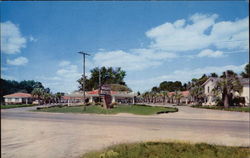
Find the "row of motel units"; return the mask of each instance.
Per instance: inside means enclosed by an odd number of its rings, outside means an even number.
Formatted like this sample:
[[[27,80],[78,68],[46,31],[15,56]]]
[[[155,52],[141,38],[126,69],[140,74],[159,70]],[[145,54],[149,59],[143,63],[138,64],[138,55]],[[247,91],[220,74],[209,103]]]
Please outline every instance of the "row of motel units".
[[[187,104],[191,103],[191,99],[192,99],[190,95],[190,92],[188,91],[182,91],[180,92],[179,92],[182,96],[180,100],[180,103],[184,103]],[[174,92],[169,92],[168,94],[170,97],[168,100],[167,98],[167,102],[171,102],[171,99],[170,99],[171,97],[172,96],[176,93]],[[176,103],[177,103],[177,100],[174,99],[173,102]]]
[[[11,94],[3,96],[4,98],[5,104],[31,104],[33,100],[32,97],[32,95],[28,93],[15,93]]]
[[[112,103],[125,103],[134,104],[135,102],[135,98],[136,94],[132,92],[128,93],[130,92],[112,91],[111,90]],[[75,103],[81,103],[83,99],[83,92],[81,92],[77,91],[70,94],[64,94],[66,95],[62,97],[62,101],[65,103],[70,103],[68,104]],[[94,90],[85,93],[86,102],[92,103],[95,102],[99,101],[100,97],[99,92],[99,90]]]

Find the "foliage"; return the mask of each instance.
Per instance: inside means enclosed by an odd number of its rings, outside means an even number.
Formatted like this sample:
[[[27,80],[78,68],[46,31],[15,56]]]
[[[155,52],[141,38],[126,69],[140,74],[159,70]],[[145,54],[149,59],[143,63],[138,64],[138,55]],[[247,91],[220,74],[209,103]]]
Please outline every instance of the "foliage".
[[[227,72],[223,72],[223,73],[220,78],[220,79],[216,85],[213,91],[216,93],[222,94],[222,96],[223,104],[225,108],[229,107],[230,103],[231,105],[233,104],[232,100],[233,98],[233,94],[236,92],[240,93],[241,92],[243,87],[242,86],[237,75],[237,74],[230,70],[225,71]]]
[[[250,156],[250,147],[234,147],[214,145],[207,144],[203,143],[195,144],[186,143],[170,142],[165,143],[163,142],[148,142],[146,143],[123,144],[112,146],[100,151],[91,152],[83,155],[82,158],[97,158],[103,155],[111,155],[104,158],[246,158]]]
[[[87,77],[85,80],[85,89],[89,91],[95,89],[99,88],[99,73],[100,75],[101,81],[101,85],[106,84],[118,84],[126,86],[125,82],[124,81],[124,77],[126,76],[126,72],[122,70],[121,69],[120,67],[116,68],[108,67],[109,68],[103,67],[102,66],[99,70],[98,66],[90,71],[91,73],[91,75],[89,79]],[[83,77],[82,77],[77,81],[79,84],[79,90],[83,90]]]
[[[28,104],[10,104],[8,105],[1,105],[1,107],[0,105],[1,109],[7,109],[14,108],[27,107],[34,106],[36,105]]]
[[[179,81],[171,82],[173,81],[164,81],[160,83],[159,87],[159,91],[169,91],[171,92],[176,91],[185,90],[185,86],[183,87],[181,82]]]
[[[190,94],[193,98],[195,102],[199,103],[203,102],[205,96],[204,95],[204,87],[202,86],[204,82],[205,83],[208,78],[205,74],[200,78],[198,79],[195,78],[191,80],[193,81],[189,84],[191,84],[190,89]]]
[[[87,113],[106,114],[111,114],[124,113],[128,113],[140,115],[149,115],[156,114],[160,112],[166,112],[164,113],[171,112],[177,112],[178,110],[177,108],[163,107],[155,107],[143,105],[134,105],[130,106],[126,105],[120,105],[110,109],[105,109],[100,106],[87,106],[85,110],[83,111],[81,106],[77,106],[65,107],[60,108],[56,107],[38,110],[38,111],[49,112],[71,113]]]
[[[39,82],[32,80],[27,80],[26,82],[26,80],[18,82],[13,80],[10,80],[0,79],[1,89],[0,88],[1,99],[1,103],[3,100],[3,96],[6,95],[14,93],[19,92],[31,93],[32,92],[34,88],[44,88],[44,87],[41,82]]]
[[[125,85],[117,84],[110,84],[112,92],[113,91],[123,91],[132,92],[132,90],[126,86]]]
[[[249,62],[245,67],[245,71],[241,73],[241,76],[244,78],[250,78],[250,67]]]
[[[177,101],[177,105],[181,104],[180,103],[180,100],[183,96],[180,92],[176,91],[173,96],[176,101]]]

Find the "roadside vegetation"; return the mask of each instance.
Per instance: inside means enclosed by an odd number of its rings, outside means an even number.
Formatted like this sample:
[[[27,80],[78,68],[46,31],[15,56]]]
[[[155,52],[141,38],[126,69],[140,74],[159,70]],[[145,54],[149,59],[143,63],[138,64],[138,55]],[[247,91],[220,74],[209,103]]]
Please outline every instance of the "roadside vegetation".
[[[226,108],[222,106],[206,106],[198,105],[194,105],[190,107],[199,108],[207,109],[220,110],[230,111],[245,112],[250,112],[250,107],[230,107]]]
[[[89,106],[65,106],[46,108],[40,108],[37,110],[35,111],[49,112],[68,113],[86,113],[105,114],[112,114],[125,113],[129,113],[139,115],[150,115],[164,113],[173,112],[177,112],[178,110],[177,108],[163,107],[153,107],[145,105],[119,105],[114,107],[110,109],[107,109],[103,108],[99,105],[93,105]]]
[[[171,142],[167,143],[159,142],[150,142],[146,143],[124,144],[112,146],[100,151],[91,152],[83,155],[82,158],[246,158],[250,156],[250,147],[231,147],[225,146],[211,145],[203,143],[198,144],[180,143]]]
[[[215,86],[209,93],[213,96],[218,107],[215,107],[215,109],[221,109],[221,107],[225,107],[223,109],[229,108],[229,111],[233,111],[237,109],[241,111],[248,108],[242,108],[240,107],[247,104],[245,98],[240,96],[243,91],[243,86],[241,82],[249,80],[250,74],[250,67],[248,63],[245,67],[244,71],[238,74],[231,70],[224,71],[220,76],[215,73],[211,73],[208,75],[204,74],[201,78],[194,78],[188,82],[183,84],[179,81],[171,82],[173,81],[164,81],[160,83],[158,87],[156,86],[152,87],[151,91],[148,91],[140,95],[140,101],[146,103],[150,103],[167,104],[167,103],[179,105],[188,103],[185,99],[189,98],[189,101],[193,103],[198,105],[204,103],[207,98],[207,94],[205,94],[204,84],[208,79],[212,77],[217,79],[217,82]],[[231,108],[230,105],[234,106],[239,108]],[[190,92],[188,94],[182,93],[186,91]]]
[[[1,105],[1,107],[0,105],[1,109],[5,109],[16,108],[25,107],[36,106],[32,104],[11,104],[9,105]]]

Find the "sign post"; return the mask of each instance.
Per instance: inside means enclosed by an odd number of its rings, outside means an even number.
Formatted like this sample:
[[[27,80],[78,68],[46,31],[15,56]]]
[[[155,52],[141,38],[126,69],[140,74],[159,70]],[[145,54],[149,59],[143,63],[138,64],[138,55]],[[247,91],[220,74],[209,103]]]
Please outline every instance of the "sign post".
[[[110,109],[110,105],[112,101],[111,98],[112,100],[111,95],[111,87],[108,85],[102,85],[100,89],[100,93],[99,93],[102,98],[104,104],[104,108],[108,109],[109,107]]]

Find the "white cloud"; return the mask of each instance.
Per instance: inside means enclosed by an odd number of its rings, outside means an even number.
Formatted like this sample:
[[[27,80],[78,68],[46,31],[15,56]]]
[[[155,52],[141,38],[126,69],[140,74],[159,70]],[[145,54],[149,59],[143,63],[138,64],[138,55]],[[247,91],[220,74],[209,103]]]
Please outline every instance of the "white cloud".
[[[70,61],[62,61],[59,63],[59,67],[60,65],[61,67],[70,65]]]
[[[215,58],[224,56],[223,50],[212,50],[208,48],[211,46],[220,49],[227,49],[228,51],[243,50],[248,50],[249,45],[248,44],[249,39],[248,32],[248,17],[234,21],[225,21],[215,22],[219,15],[215,14],[210,15],[208,14],[201,14],[197,13],[186,19],[179,19],[172,23],[168,22],[153,28],[146,32],[146,36],[151,39],[151,43],[144,48],[138,49],[138,48],[127,50],[129,51],[119,50],[109,51],[102,49],[94,55],[93,60],[94,65],[101,66],[121,67],[127,71],[136,70],[142,70],[154,66],[158,66],[162,64],[164,60],[179,57],[178,52],[197,50],[201,52],[197,55],[189,55],[189,58],[202,57],[211,57]]]
[[[29,39],[30,42],[36,42],[38,40],[32,36],[30,36]]]
[[[128,80],[126,81],[129,87],[131,87],[136,91],[140,90],[141,91],[149,90],[154,86],[158,86],[161,82],[166,81],[180,81],[184,83],[189,81],[193,78],[197,78],[201,77],[204,74],[209,74],[213,72],[220,74],[224,71],[228,70],[232,70],[239,73],[239,72],[243,71],[246,64],[241,64],[243,65],[235,65],[217,66],[219,67],[213,66],[209,66],[201,68],[191,69],[185,69],[173,71],[174,72],[167,75],[162,75],[157,77],[153,77],[148,79],[136,80]]]
[[[4,79],[9,80],[17,80],[17,78],[15,78],[15,77],[3,74],[0,76]]]
[[[1,23],[1,52],[8,54],[13,54],[18,53],[22,50],[21,49],[26,47],[26,38],[22,36],[21,32],[20,31],[18,26],[9,21]]]
[[[249,49],[249,32],[248,17],[234,21],[227,21],[215,22],[218,16],[215,14],[211,15],[203,14],[193,14],[187,21],[183,19],[177,20],[173,23],[167,22],[159,26],[155,27],[150,30],[146,32],[146,36],[150,38],[152,41],[150,45],[150,48],[158,49],[162,50],[178,52],[205,49],[210,46],[214,46],[219,49]]]
[[[57,76],[51,77],[44,76],[40,76],[38,77],[37,75],[36,79],[42,80],[53,81],[59,81],[63,79],[58,77]]]
[[[1,67],[1,71],[7,71],[9,69],[6,67]]]
[[[43,81],[43,82],[46,87],[50,87],[54,92],[65,92],[69,93],[75,90],[78,90],[78,85],[79,85],[77,81],[79,79],[82,77],[82,74],[78,68],[78,66],[73,64],[72,65],[70,61],[62,61],[57,64],[61,67],[54,73],[54,76],[37,76],[36,78]],[[91,75],[87,71],[85,75],[88,77]]]
[[[157,52],[152,49],[133,49],[129,51],[131,52],[126,52],[122,50],[111,51],[103,52],[97,52],[93,58],[94,65],[100,66],[113,67],[121,67],[125,70],[141,70],[152,66],[156,66],[161,65],[163,60],[168,59],[175,58],[176,56],[175,54],[163,52]]]
[[[7,64],[12,65],[18,66],[27,64],[28,63],[28,59],[25,57],[18,57],[18,58],[11,60],[7,59]]]
[[[222,57],[223,56],[223,52],[221,51],[214,51],[210,49],[207,49],[203,50],[196,56],[201,57],[214,57],[212,58]]]

